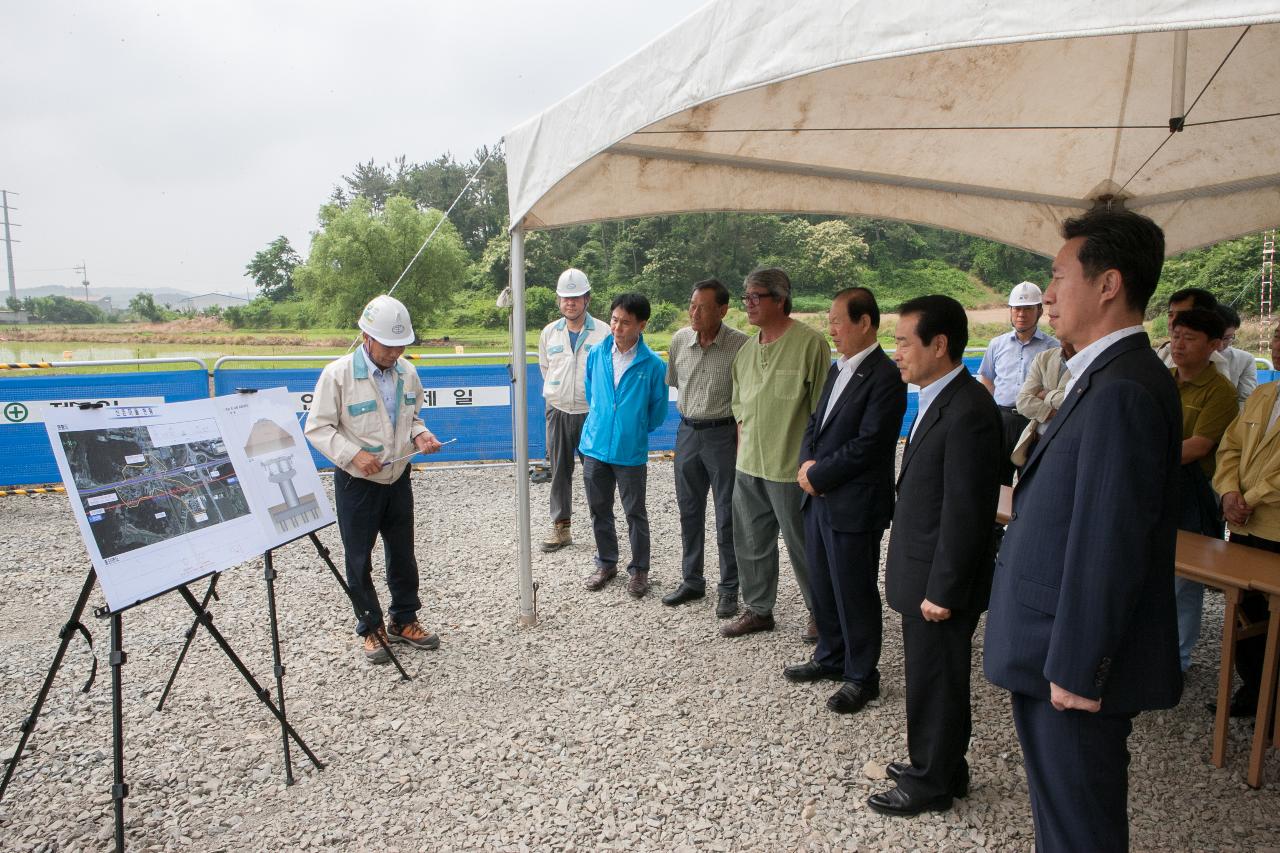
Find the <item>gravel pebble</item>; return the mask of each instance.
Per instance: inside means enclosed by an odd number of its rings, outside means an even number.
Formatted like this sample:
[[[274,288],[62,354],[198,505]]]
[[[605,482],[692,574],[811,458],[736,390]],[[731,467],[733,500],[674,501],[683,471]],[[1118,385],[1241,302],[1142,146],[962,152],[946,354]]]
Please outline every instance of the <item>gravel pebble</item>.
[[[145,851],[310,850],[1027,850],[1034,843],[1027,791],[1007,696],[981,678],[981,628],[975,652],[971,795],[949,812],[903,822],[865,809],[865,798],[884,787],[884,763],[906,758],[900,620],[886,610],[881,701],[849,719],[822,707],[829,688],[786,683],[780,670],[812,652],[797,639],[806,617],[788,565],[783,565],[776,631],[730,641],[718,638],[714,596],[674,609],[659,602],[679,581],[679,527],[669,460],[651,463],[648,492],[653,544],[652,593],[639,602],[626,595],[621,578],[597,594],[581,588],[591,568],[590,527],[579,482],[573,546],[551,555],[534,552],[540,625],[519,628],[513,473],[510,469],[430,470],[413,474],[424,623],[443,637],[439,652],[403,651],[401,658],[415,680],[400,683],[392,666],[370,666],[358,655],[349,604],[307,541],[290,544],[275,554],[288,719],[327,766],[320,772],[294,747],[295,785],[284,785],[279,727],[208,637],[199,633],[163,712],[154,710],[192,616],[175,594],[126,612],[124,680],[128,843]],[[1233,720],[1225,769],[1208,764],[1212,719],[1202,706],[1214,696],[1223,600],[1210,593],[1199,646],[1180,707],[1137,717],[1132,738],[1130,809],[1134,850],[1251,850],[1280,848],[1280,756],[1272,750],[1266,760],[1267,787],[1256,792],[1243,784],[1252,723]],[[89,671],[89,650],[75,639],[0,811],[0,849],[26,852],[104,848],[111,839],[110,673],[105,664],[108,625],[86,616],[102,659],[92,692],[78,692]],[[0,662],[0,752],[11,754],[88,565],[64,496],[0,497],[0,634],[7,650]],[[219,626],[261,683],[274,694],[261,559],[225,573],[212,611]],[[535,543],[543,531],[548,486],[532,486]],[[319,534],[341,561],[337,529]]]

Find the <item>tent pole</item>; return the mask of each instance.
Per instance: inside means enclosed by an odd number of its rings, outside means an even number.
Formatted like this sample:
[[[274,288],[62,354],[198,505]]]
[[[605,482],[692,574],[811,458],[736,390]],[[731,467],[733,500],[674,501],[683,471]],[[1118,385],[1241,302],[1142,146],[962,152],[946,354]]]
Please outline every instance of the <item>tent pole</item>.
[[[1188,31],[1184,30],[1174,32],[1174,42],[1169,129],[1171,133],[1183,131],[1185,123],[1185,96],[1187,61]]]
[[[512,307],[512,388],[516,487],[518,530],[519,593],[520,607],[518,623],[523,626],[537,625],[537,619],[531,563],[531,526],[530,522],[527,379],[524,240],[524,230],[518,226],[511,231],[510,276]]]

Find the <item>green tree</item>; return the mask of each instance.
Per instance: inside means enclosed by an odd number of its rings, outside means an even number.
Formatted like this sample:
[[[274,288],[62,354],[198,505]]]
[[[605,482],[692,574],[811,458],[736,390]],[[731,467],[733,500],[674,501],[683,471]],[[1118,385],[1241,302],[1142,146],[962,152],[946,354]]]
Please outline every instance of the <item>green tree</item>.
[[[165,318],[165,310],[156,303],[152,294],[148,292],[139,292],[130,299],[128,309],[133,315],[149,322],[162,322]]]
[[[245,275],[253,279],[261,295],[274,302],[279,302],[292,298],[295,294],[293,282],[293,271],[302,263],[301,259],[286,237],[282,235],[273,240],[267,247],[259,251],[247,265]]]
[[[316,315],[337,326],[353,325],[364,305],[375,296],[389,291],[443,215],[438,210],[420,210],[411,199],[397,196],[388,199],[383,209],[377,211],[367,199],[357,198],[345,206],[327,203],[319,213],[321,229],[314,238],[308,260],[294,271],[294,284],[315,309]],[[423,328],[442,315],[450,306],[454,293],[465,279],[468,258],[452,225],[446,221],[395,290],[395,296],[408,307],[416,327]]]
[[[44,322],[86,324],[103,322],[105,318],[103,312],[95,305],[58,295],[31,298],[24,306],[31,315]]]

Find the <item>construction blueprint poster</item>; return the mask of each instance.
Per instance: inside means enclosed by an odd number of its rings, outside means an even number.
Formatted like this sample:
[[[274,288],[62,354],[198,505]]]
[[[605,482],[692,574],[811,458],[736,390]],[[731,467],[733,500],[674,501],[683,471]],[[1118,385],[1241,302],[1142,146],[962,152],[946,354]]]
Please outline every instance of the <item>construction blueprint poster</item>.
[[[264,392],[177,403],[63,411],[45,422],[75,516],[110,609],[116,612],[205,575],[224,570],[333,521],[333,511],[324,493],[287,395],[279,388]]]

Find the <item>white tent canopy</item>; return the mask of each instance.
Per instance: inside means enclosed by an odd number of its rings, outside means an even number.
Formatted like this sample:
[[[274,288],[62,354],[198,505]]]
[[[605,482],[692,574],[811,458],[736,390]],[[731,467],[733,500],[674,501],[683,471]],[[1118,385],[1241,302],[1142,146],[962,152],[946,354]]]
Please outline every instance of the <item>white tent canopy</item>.
[[[715,0],[629,59],[505,136],[511,221],[515,352],[524,351],[523,236],[526,231],[608,219],[702,211],[804,212],[881,217],[946,227],[1052,255],[1060,245],[1059,223],[1104,201],[1147,214],[1164,228],[1170,254],[1280,224],[1280,10],[1273,0],[1082,0],[941,3],[936,0]],[[527,478],[517,477],[520,524],[521,618],[534,622]],[[516,418],[517,464],[527,467],[527,424],[523,405]],[[524,364],[515,365],[515,399],[525,399]]]
[[[715,210],[833,213],[893,218],[965,231],[1051,255],[1058,248],[1057,223],[1110,195],[1165,227],[1170,254],[1275,225],[1280,211],[1280,7],[1260,0],[1136,0],[943,4],[932,0],[881,3],[828,0],[722,0],[709,5],[629,59],[506,136],[511,222],[526,231],[610,218]],[[1184,82],[1188,128],[1169,136],[1175,90]],[[1185,32],[1185,75],[1177,68],[1182,51],[1176,31]]]

